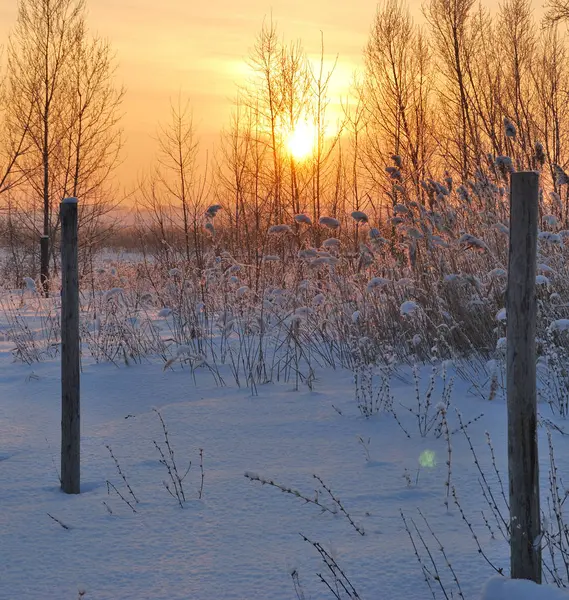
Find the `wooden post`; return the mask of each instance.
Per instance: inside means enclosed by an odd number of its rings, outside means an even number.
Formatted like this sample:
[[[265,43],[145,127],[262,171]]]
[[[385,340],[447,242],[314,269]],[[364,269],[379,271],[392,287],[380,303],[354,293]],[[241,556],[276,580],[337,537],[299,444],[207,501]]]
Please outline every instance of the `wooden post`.
[[[62,278],[61,301],[61,382],[62,386],[61,449],[61,488],[66,494],[80,494],[80,366],[78,258],[78,207],[76,198],[65,198],[60,206],[61,228],[61,266]]]
[[[528,579],[541,584],[540,517],[536,389],[536,354],[535,347],[536,325],[536,296],[535,291],[538,215],[539,173],[535,172],[518,172],[511,175],[510,198],[510,234],[507,305],[507,380],[508,444],[510,526],[511,577],[517,579]]]

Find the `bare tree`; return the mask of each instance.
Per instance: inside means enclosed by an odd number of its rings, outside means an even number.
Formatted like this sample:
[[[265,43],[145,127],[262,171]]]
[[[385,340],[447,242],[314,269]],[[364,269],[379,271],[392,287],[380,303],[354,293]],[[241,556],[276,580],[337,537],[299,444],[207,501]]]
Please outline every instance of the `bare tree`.
[[[258,258],[257,236],[260,229],[261,216],[259,212],[259,174],[262,157],[257,155],[254,131],[254,117],[256,112],[242,102],[242,98],[238,97],[235,102],[228,128],[222,131],[220,148],[216,161],[216,178],[217,184],[216,193],[221,204],[230,207],[228,221],[232,232],[231,249],[235,254],[240,247],[245,250],[248,263],[257,262]]]
[[[472,117],[477,139],[476,146],[478,153],[474,163],[481,164],[486,163],[484,150],[492,152],[496,156],[504,154],[505,150],[503,119],[503,88],[504,84],[503,71],[501,64],[502,56],[500,49],[499,38],[501,34],[500,30],[493,21],[488,11],[480,5],[477,11],[472,15],[471,28],[471,44],[476,46],[475,52],[471,55],[465,65],[469,87],[469,99],[471,106]]]
[[[316,138],[316,145],[312,162],[312,211],[313,221],[317,222],[321,215],[326,176],[331,170],[332,161],[345,125],[345,119],[337,123],[334,131],[328,132],[328,110],[330,102],[330,83],[336,69],[338,59],[337,55],[330,70],[325,71],[325,56],[324,37],[322,33],[320,57],[317,69],[310,64],[310,71],[312,82],[312,91],[314,119]]]
[[[339,156],[339,164],[343,166],[340,172],[343,176],[343,183],[344,188],[342,196],[350,201],[349,207],[343,206],[342,212],[345,213],[348,207],[351,211],[359,211],[366,208],[362,204],[365,198],[369,198],[369,194],[364,194],[361,189],[360,171],[362,167],[363,158],[362,145],[362,140],[367,130],[368,107],[363,99],[365,95],[360,92],[363,88],[361,83],[355,82],[354,87],[356,91],[354,103],[346,102],[344,106],[344,130],[348,136],[347,151]],[[358,253],[359,241],[359,226],[355,222],[354,250]],[[372,155],[371,168],[367,170],[371,175],[372,182],[376,174],[375,168],[377,164]],[[372,205],[375,211],[376,206]],[[338,187],[339,181],[335,185]]]
[[[283,104],[282,89],[280,78],[283,56],[283,47],[278,35],[276,24],[272,20],[268,23],[264,22],[249,57],[248,63],[254,74],[250,87],[243,90],[243,98],[246,103],[256,114],[256,119],[259,125],[258,130],[264,139],[268,131],[268,139],[266,143],[270,151],[272,159],[272,173],[269,174],[272,181],[272,211],[277,222],[282,218],[282,199],[283,176],[282,151],[283,141],[281,133]]]
[[[473,145],[476,141],[475,129],[471,113],[466,64],[473,55],[469,37],[472,31],[470,27],[475,0],[431,0],[424,8],[424,14],[430,26],[432,43],[437,52],[439,67],[444,83],[439,89],[441,100],[437,109],[445,119],[445,135],[443,151],[447,156],[447,162],[452,159],[463,180],[467,179],[471,171],[473,159],[477,152]]]
[[[52,245],[59,229],[57,205],[67,195],[81,196],[82,204],[80,226],[89,236],[81,235],[88,245],[93,246],[95,233],[101,231],[101,218],[117,204],[106,200],[112,191],[109,187],[110,178],[119,161],[122,139],[119,124],[119,113],[124,91],[114,87],[115,59],[106,41],[90,37],[86,29],[84,0],[19,0],[17,24],[8,42],[8,121],[13,138],[23,137],[26,150],[17,163],[26,180],[19,197],[20,209],[24,211],[29,226],[41,233],[40,254],[40,278],[45,294],[49,291],[50,257],[55,258]],[[35,216],[38,210],[41,216],[39,224]]]
[[[186,260],[190,261],[192,252],[192,241],[198,265],[201,261],[199,237],[199,216],[205,209],[203,204],[206,176],[200,176],[198,169],[199,142],[196,133],[189,101],[183,107],[180,97],[176,106],[171,105],[170,121],[166,126],[161,126],[158,138],[159,148],[159,167],[157,174],[170,202],[174,202],[182,217],[182,233],[184,241],[184,248]]]
[[[560,34],[557,25],[551,25],[542,30],[534,60],[531,67],[533,80],[535,88],[535,95],[532,112],[535,125],[535,136],[542,147],[549,170],[549,174],[555,191],[560,191],[555,171],[555,165],[566,167],[568,160],[567,149],[569,142],[569,106],[566,101],[569,88],[569,75],[566,68],[568,54],[566,37]],[[539,160],[533,160],[532,168],[543,166]]]
[[[153,232],[159,235],[158,246],[160,253],[165,252],[168,264],[172,258],[178,249],[188,263],[194,259],[198,269],[204,269],[204,215],[206,208],[205,203],[208,190],[207,157],[202,169],[199,164],[200,148],[189,101],[183,103],[179,97],[177,103],[171,104],[169,121],[159,127],[157,164],[147,181],[142,185],[138,200],[139,221]]]
[[[69,122],[69,107],[65,99],[67,93],[65,77],[73,46],[81,32],[84,18],[84,4],[82,0],[21,0],[19,4],[17,23],[8,45],[8,67],[10,106],[13,112],[12,123],[22,130],[27,128],[28,138],[32,147],[26,158],[24,166],[28,183],[41,200],[43,217],[42,224],[40,275],[42,285],[46,294],[49,287],[49,245],[53,222],[52,209],[55,195],[61,198],[61,190],[56,191],[55,178],[56,165],[60,151],[61,139],[65,134],[65,124]],[[31,113],[29,124],[27,117]]]
[[[259,107],[250,105],[251,90],[248,97],[239,96],[236,100],[229,128],[223,131],[216,166],[216,197],[223,206],[231,209],[223,212],[225,224],[231,229],[231,251],[236,258],[241,259],[254,266],[253,270],[246,270],[251,285],[258,289],[262,268],[262,260],[267,240],[267,233],[270,225],[274,220],[273,210],[274,202],[273,156],[264,123],[260,118]],[[282,154],[278,153],[278,161],[282,163]]]
[[[19,134],[15,134],[9,126],[5,114],[2,123],[2,128],[0,131],[0,195],[9,191],[17,187],[24,180],[25,175],[19,167],[19,161],[25,154],[27,150],[27,137],[30,115],[28,114],[24,127],[20,129]],[[0,93],[0,103],[4,100]],[[5,110],[5,105],[1,108]]]
[[[554,24],[561,21],[565,21],[569,20],[569,0],[549,0],[545,5],[547,9],[545,16],[546,21],[550,24]]]
[[[533,153],[533,135],[534,129],[532,105],[535,92],[531,72],[537,44],[535,27],[532,17],[530,0],[507,0],[501,5],[498,17],[498,29],[501,35],[497,37],[501,59],[499,65],[502,73],[501,106],[503,115],[516,125],[515,147],[511,142],[513,138],[507,139],[510,154],[517,159],[519,167],[530,166]]]
[[[426,40],[420,29],[415,26],[408,12],[399,0],[386,0],[378,8],[367,45],[364,51],[365,73],[361,93],[366,111],[368,149],[367,154],[369,165],[375,164],[373,176],[377,182],[386,182],[385,166],[391,162],[390,155],[401,156],[401,164],[408,168],[408,176],[417,195],[421,194],[421,182],[426,176],[432,152],[433,143],[431,122],[432,80],[431,54]],[[392,188],[392,180],[387,187]]]
[[[298,126],[311,121],[310,102],[311,80],[306,55],[299,41],[284,48],[281,54],[281,63],[277,81],[280,89],[281,104],[280,129],[280,135],[293,135]],[[290,195],[289,207],[293,214],[301,213],[301,204],[300,197],[302,185],[299,176],[297,161],[292,151],[288,149],[288,156]]]

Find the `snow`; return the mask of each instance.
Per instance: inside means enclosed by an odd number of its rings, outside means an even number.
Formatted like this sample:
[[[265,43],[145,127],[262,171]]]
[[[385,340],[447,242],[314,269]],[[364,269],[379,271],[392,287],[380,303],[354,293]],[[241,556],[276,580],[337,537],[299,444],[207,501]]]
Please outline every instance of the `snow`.
[[[308,215],[302,214],[298,214],[294,216],[294,220],[298,223],[310,225],[312,224],[312,220],[311,219]]]
[[[268,233],[270,234],[291,233],[292,231],[289,225],[285,224],[277,224],[279,225],[274,225],[269,228]]]
[[[538,235],[538,239],[543,242],[547,242],[549,243],[563,245],[563,240],[561,235],[557,234],[547,231],[541,231]]]
[[[496,345],[496,350],[501,351],[505,351],[507,346],[507,342],[505,337],[502,337],[498,339]]]
[[[368,217],[366,213],[365,212],[356,210],[351,213],[352,218],[357,222],[360,223],[367,223],[368,221]]]
[[[546,276],[542,275],[537,275],[535,279],[536,286],[537,285],[547,285],[547,287],[550,283],[549,279]]]
[[[367,286],[367,290],[370,291],[377,288],[381,288],[391,283],[392,282],[388,279],[380,277],[374,277],[368,282]]]
[[[416,302],[412,301],[406,301],[401,304],[400,310],[400,314],[403,316],[407,316],[411,315],[415,313],[419,310],[419,306]]]
[[[569,329],[569,319],[559,319],[554,321],[550,324],[550,328],[551,330],[560,331],[565,331]]]
[[[257,396],[232,381],[229,364],[218,367],[227,385],[220,385],[205,361],[186,345],[175,346],[169,368],[154,358],[127,367],[95,362],[86,352],[82,359],[82,494],[68,497],[59,491],[57,470],[60,423],[60,361],[54,356],[30,366],[13,361],[8,338],[0,338],[0,462],[1,600],[41,598],[46,600],[82,597],[107,600],[236,600],[251,599],[292,600],[295,596],[290,572],[298,573],[307,599],[326,600],[332,596],[315,574],[326,571],[317,551],[299,535],[321,544],[337,561],[364,600],[427,600],[431,596],[402,519],[413,520],[436,558],[445,587],[452,590],[453,580],[418,510],[445,546],[466,598],[488,600],[557,600],[568,597],[555,589],[499,579],[487,581],[492,574],[447,493],[447,441],[432,431],[423,438],[417,428],[415,379],[411,368],[401,365],[389,384],[402,429],[387,410],[364,419],[357,407],[352,371],[318,367],[310,387],[283,380],[257,386]],[[492,562],[507,570],[509,546],[502,538],[489,534],[480,515],[486,509],[469,445],[461,431],[455,409],[459,411],[487,475],[496,483],[485,440],[487,430],[493,439],[498,467],[507,485],[505,402],[500,394],[491,402],[472,391],[485,385],[485,373],[461,378],[452,361],[417,367],[421,398],[425,397],[432,376],[431,415],[447,407],[442,396],[443,376],[456,378],[446,413],[452,435],[451,484]],[[164,446],[164,433],[155,409],[161,412],[180,471],[193,461],[184,483],[187,499],[182,509],[164,486],[169,477],[154,443]],[[565,474],[569,466],[569,440],[556,434],[559,473]],[[319,475],[365,535],[358,533],[313,476]],[[139,502],[132,500],[107,447],[111,449]],[[294,319],[310,319],[316,309],[301,305],[294,310]],[[294,493],[313,499],[318,488],[317,499],[332,509],[323,511]],[[198,498],[201,483],[199,449],[203,449],[204,480],[203,497]],[[420,308],[409,300],[400,308],[408,316]],[[546,478],[548,457],[545,447],[541,453],[541,470]],[[105,482],[109,481],[133,505],[135,511]],[[374,387],[379,390],[382,371],[374,371]],[[270,480],[294,492],[283,492],[263,481]],[[460,363],[460,373],[473,373],[468,363]],[[221,326],[232,321],[229,315],[218,315]],[[174,319],[169,308],[155,314]],[[411,334],[409,341],[421,345],[421,336]],[[498,371],[499,360],[490,365]]]
[[[24,277],[23,280],[27,290],[33,292],[37,292],[36,284],[34,280],[32,278],[28,277]]]
[[[503,269],[499,268],[495,268],[488,273],[488,276],[492,278],[506,278],[507,276],[507,272]]]
[[[538,585],[531,581],[523,580],[510,580],[500,576],[497,576],[490,579],[486,584],[484,588],[481,600],[569,600],[569,593],[558,588],[542,585]]]
[[[506,309],[505,308],[501,308],[496,315],[496,320],[502,322],[500,321],[505,321],[507,317]]]
[[[322,244],[322,246],[326,248],[337,249],[341,244],[340,240],[336,238],[327,238]]]
[[[332,217],[326,216],[322,216],[324,217],[320,217],[319,222],[321,225],[327,227],[331,229],[336,229],[340,227],[340,221]]]

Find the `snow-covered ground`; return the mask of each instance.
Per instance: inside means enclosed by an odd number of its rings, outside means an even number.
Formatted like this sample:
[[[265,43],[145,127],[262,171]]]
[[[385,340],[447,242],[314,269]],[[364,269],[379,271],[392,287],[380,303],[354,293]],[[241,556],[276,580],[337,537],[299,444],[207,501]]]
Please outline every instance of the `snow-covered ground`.
[[[435,428],[421,437],[416,417],[404,407],[417,407],[412,371],[402,367],[391,379],[394,407],[402,426],[387,412],[365,419],[357,408],[352,372],[344,370],[320,369],[312,390],[283,382],[258,386],[258,396],[233,385],[227,368],[225,387],[218,387],[207,368],[197,368],[195,383],[189,369],[177,364],[167,370],[156,360],[119,368],[84,357],[82,380],[82,494],[68,497],[59,491],[59,361],[55,357],[29,366],[13,361],[10,341],[0,341],[0,600],[94,599],[295,600],[294,579],[303,587],[298,597],[315,600],[335,598],[317,574],[335,586],[329,568],[322,562],[318,547],[329,553],[358,593],[337,597],[367,600],[426,600],[432,597],[421,567],[425,568],[436,598],[459,596],[453,572],[466,599],[481,599],[485,582],[496,574],[482,556],[449,491],[455,489],[462,510],[473,526],[488,559],[508,574],[508,549],[482,493],[469,442],[460,429],[456,409],[460,411],[470,439],[499,504],[502,498],[485,433],[489,431],[503,483],[506,487],[506,406],[500,394],[492,401],[471,394],[472,385],[456,377],[448,411],[451,456],[444,432],[437,438]],[[565,596],[556,589],[539,588],[540,595],[528,584],[493,580],[486,586],[484,600],[556,600]],[[170,478],[154,442],[168,455],[159,415],[153,409],[161,411],[180,474],[193,462],[183,483],[186,499],[182,509],[163,484]],[[568,439],[553,431],[559,475],[564,476],[569,466]],[[542,477],[545,489],[549,459],[546,444],[541,449]],[[421,367],[421,397],[427,388],[431,367]],[[345,515],[313,475],[320,477],[350,516]],[[293,490],[330,508],[336,515],[296,496]],[[443,400],[439,375],[431,406]],[[116,458],[133,494],[126,486],[107,447]],[[200,448],[203,452],[203,495],[201,499]],[[260,478],[292,489],[286,494]],[[422,561],[417,560],[409,531]]]
[[[485,586],[482,600],[567,600],[569,595],[566,591],[548,586],[539,586],[531,581],[510,580],[497,576],[489,580]]]

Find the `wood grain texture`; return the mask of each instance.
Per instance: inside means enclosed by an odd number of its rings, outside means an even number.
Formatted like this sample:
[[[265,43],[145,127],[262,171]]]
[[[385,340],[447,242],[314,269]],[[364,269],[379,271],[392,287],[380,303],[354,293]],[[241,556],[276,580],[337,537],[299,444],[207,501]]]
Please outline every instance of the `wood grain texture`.
[[[510,235],[507,304],[507,385],[509,493],[511,534],[511,577],[528,579],[541,583],[541,576],[539,476],[537,436],[536,377],[536,294],[535,290],[538,218],[539,175],[535,172],[519,172],[511,174],[510,203]]]
[[[63,201],[60,206],[61,226],[61,257],[62,279],[61,302],[61,388],[62,392],[61,441],[61,487],[64,492],[70,494],[80,494],[80,350],[79,327],[79,292],[78,269],[78,202]]]

